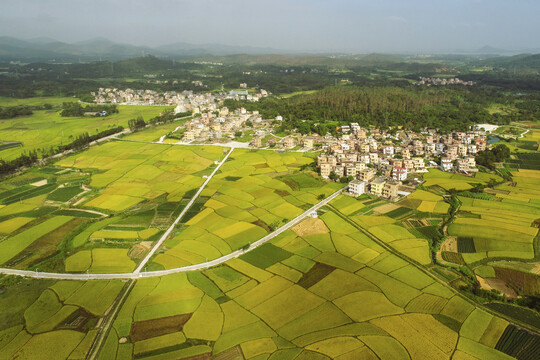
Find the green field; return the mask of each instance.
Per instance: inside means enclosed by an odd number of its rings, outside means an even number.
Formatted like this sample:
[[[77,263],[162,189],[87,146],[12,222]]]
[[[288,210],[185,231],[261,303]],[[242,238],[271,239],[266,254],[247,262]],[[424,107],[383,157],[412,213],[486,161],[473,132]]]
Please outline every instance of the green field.
[[[318,202],[320,195],[327,196],[339,189],[341,184],[332,183],[327,184],[315,178],[313,173],[300,171],[301,166],[312,162],[313,158],[308,155],[297,153],[279,154],[272,151],[257,151],[237,149],[214,177],[201,194],[200,211],[187,217],[177,236],[164,243],[164,252],[156,256],[155,262],[166,269],[204,262],[225,255],[261,238],[270,231],[293,219]]]
[[[190,197],[204,181],[203,176],[209,173],[214,164],[223,154],[223,148],[198,146],[186,147],[117,141],[96,146],[86,151],[65,158],[47,167],[35,167],[21,174],[4,180],[0,186],[0,232],[4,237],[0,244],[0,263],[10,267],[60,271],[121,272],[131,271],[136,261],[142,257],[149,245],[141,246],[141,242],[153,241],[174,219]],[[105,248],[97,252],[98,258],[92,251],[97,248]],[[118,263],[114,263],[116,254]]]
[[[329,250],[326,245],[311,245],[308,237],[301,237],[291,230],[286,231],[257,252],[202,272],[172,275],[158,279],[139,280],[119,313],[108,341],[112,343],[122,337],[128,338],[127,356],[151,356],[169,358],[182,354],[233,357],[241,351],[245,359],[272,358],[289,358],[302,354],[306,358],[419,358],[449,359],[456,350],[466,356],[476,356],[479,349],[492,356],[505,357],[495,348],[508,323],[478,309],[414,266],[388,252],[337,217],[322,216],[326,228],[348,229],[327,234],[334,250]],[[105,347],[108,358],[121,359],[120,354]],[[367,252],[374,253],[370,260],[364,260]],[[297,272],[299,277],[290,277]]]
[[[474,176],[470,177],[458,174],[454,174],[435,169],[429,169],[429,172],[423,175],[425,181],[424,186],[433,186],[437,185],[446,190],[454,189],[459,190],[467,190],[472,188],[474,184],[481,183],[487,183],[491,179],[498,181],[503,180],[499,176],[485,173],[478,173]]]
[[[468,244],[462,246],[464,260],[468,263],[473,263],[484,259],[495,258],[507,258],[529,260],[535,258],[534,240],[538,234],[538,228],[531,225],[540,217],[540,192],[536,189],[540,183],[539,172],[531,170],[522,170],[514,173],[513,184],[503,184],[494,188],[491,200],[480,199],[465,197],[459,197],[461,204],[457,218],[448,228],[449,235],[457,236],[464,239],[470,239]]]
[[[17,141],[22,142],[24,146],[7,149],[0,152],[0,159],[11,160],[23,153],[36,149],[70,143],[80,134],[87,132],[91,135],[115,126],[127,126],[129,120],[141,116],[147,120],[160,114],[164,109],[163,107],[118,105],[119,113],[104,117],[62,117],[58,110],[39,110],[28,116],[24,116],[3,120],[0,126],[0,141]],[[16,101],[11,99],[1,98],[0,103],[9,106],[24,104],[31,105],[41,105],[45,103],[56,104],[66,101],[77,101],[71,98],[33,98],[28,101]]]

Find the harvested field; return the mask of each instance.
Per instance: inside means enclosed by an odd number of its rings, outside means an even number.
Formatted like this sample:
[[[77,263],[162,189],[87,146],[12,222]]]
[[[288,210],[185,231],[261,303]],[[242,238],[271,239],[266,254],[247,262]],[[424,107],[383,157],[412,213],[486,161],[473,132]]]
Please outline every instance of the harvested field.
[[[329,232],[328,228],[322,220],[318,218],[308,218],[290,229],[295,232],[300,237],[317,234],[324,234]]]
[[[134,322],[131,327],[130,337],[131,341],[135,342],[159,336],[176,332],[181,331],[184,324],[191,318],[192,314],[182,314],[163,318],[159,318],[143,321]]]

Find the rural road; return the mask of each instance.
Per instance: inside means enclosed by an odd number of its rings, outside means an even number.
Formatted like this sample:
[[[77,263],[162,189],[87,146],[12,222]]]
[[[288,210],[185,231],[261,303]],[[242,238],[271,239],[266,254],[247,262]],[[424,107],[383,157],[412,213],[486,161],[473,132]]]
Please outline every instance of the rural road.
[[[141,270],[165,240],[192,204],[202,191],[212,176],[210,176],[176,220],[155,245],[133,273],[86,274],[53,273],[11,269],[7,268],[0,268],[0,274],[5,275],[13,275],[41,279],[74,280],[101,280],[124,279],[132,279],[156,277],[164,276],[179,273],[197,271],[217,266],[227,261],[238,257],[253,250],[289,229],[300,222],[311,214],[327,204],[342,193],[343,189],[340,189],[275,231],[254,242],[246,249],[238,250],[231,253],[210,261],[198,264],[165,270],[141,272]],[[224,162],[234,149],[229,152],[212,174],[214,174]]]

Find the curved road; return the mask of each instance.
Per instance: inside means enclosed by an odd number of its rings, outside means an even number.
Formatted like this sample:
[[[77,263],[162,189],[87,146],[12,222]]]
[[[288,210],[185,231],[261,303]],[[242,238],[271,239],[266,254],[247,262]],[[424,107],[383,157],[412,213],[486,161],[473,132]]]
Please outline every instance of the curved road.
[[[26,270],[20,270],[4,268],[0,268],[0,274],[9,275],[14,275],[39,279],[76,280],[100,280],[123,279],[132,279],[156,277],[185,272],[197,271],[220,265],[227,261],[240,256],[253,250],[297,224],[318,209],[326,205],[344,190],[340,189],[312,207],[283,226],[253,243],[246,249],[236,251],[213,260],[203,263],[165,270],[142,272],[140,271],[161,245],[181,218],[186,210],[184,209],[175,222],[156,244],[136,270],[132,273],[92,274],[49,273],[45,272],[38,272]],[[211,177],[209,177],[192,200],[193,202],[200,193]],[[221,164],[227,159],[233,149],[231,149]],[[214,170],[213,174],[218,170],[219,166]]]

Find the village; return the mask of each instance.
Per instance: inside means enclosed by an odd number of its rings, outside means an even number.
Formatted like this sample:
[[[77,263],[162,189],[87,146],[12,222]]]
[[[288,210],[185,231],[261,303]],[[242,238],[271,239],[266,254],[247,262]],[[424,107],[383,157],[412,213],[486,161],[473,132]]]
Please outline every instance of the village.
[[[426,129],[420,133],[400,130],[390,132],[382,130],[361,128],[356,122],[340,128],[342,134],[340,139],[324,137],[320,141],[322,153],[317,157],[317,165],[322,178],[350,180],[348,191],[353,197],[368,193],[391,200],[396,200],[403,195],[407,195],[414,186],[421,183],[415,175],[428,172],[427,168],[438,168],[447,172],[457,172],[470,176],[477,172],[475,157],[476,153],[487,149],[486,132],[482,129],[472,129],[467,132],[453,132],[444,136],[434,129]],[[311,145],[319,141],[311,139],[304,139],[304,145]]]
[[[276,131],[283,120],[282,115],[271,119],[265,119],[256,111],[247,111],[244,107],[232,110],[222,105],[225,99],[256,101],[270,94],[262,89],[257,93],[249,93],[246,83],[242,83],[239,90],[216,93],[195,93],[191,91],[159,93],[151,90],[124,90],[101,88],[93,94],[97,104],[127,104],[175,106],[174,112],[179,115],[191,113],[192,117],[167,137],[185,144],[225,144],[233,142],[238,146],[281,151],[319,152],[317,166],[320,176],[324,179],[349,183],[348,193],[354,197],[366,193],[394,201],[406,195],[421,183],[421,174],[428,172],[428,168],[438,168],[446,172],[453,172],[471,176],[478,171],[475,159],[476,153],[487,149],[487,131],[475,126],[467,132],[454,132],[442,135],[437,129],[424,129],[419,133],[397,128],[386,130],[366,128],[355,122],[338,128],[338,137],[328,134],[321,136],[317,134],[303,135],[294,131],[284,134]]]
[[[231,111],[224,106],[216,112],[206,112],[185,123],[185,128],[182,139],[182,143],[220,143],[232,141],[242,134],[245,147],[268,149],[282,151],[319,152],[317,159],[317,168],[322,178],[336,181],[349,182],[349,193],[355,197],[367,193],[392,200],[396,200],[401,196],[405,196],[419,184],[418,175],[428,172],[428,168],[438,168],[446,172],[453,172],[471,176],[478,171],[475,159],[477,152],[487,150],[487,132],[483,129],[474,128],[467,132],[453,132],[449,134],[441,134],[435,129],[425,129],[419,133],[398,129],[384,130],[363,128],[357,122],[338,128],[339,136],[311,134],[306,136],[293,131],[285,136],[276,136],[275,130],[283,120],[281,116],[271,119],[263,119],[257,111],[250,112],[243,108]]]
[[[216,103],[227,99],[238,100],[256,101],[270,94],[262,88],[255,93],[247,90],[247,84],[241,84],[241,90],[231,90],[230,92],[206,93],[195,93],[192,91],[185,91],[179,92],[173,91],[159,92],[152,90],[140,90],[128,89],[122,90],[114,88],[99,88],[97,92],[91,92],[96,104],[137,105],[170,106],[176,106],[175,112],[185,112],[190,111],[195,114],[200,112],[217,110]],[[194,85],[198,86],[202,86],[202,82],[198,81],[193,81]]]
[[[456,78],[429,77],[428,77],[420,77],[420,81],[412,83],[415,85],[424,85],[431,86],[431,85],[438,86],[455,85],[472,86],[477,84],[472,81],[464,81],[456,77]]]

